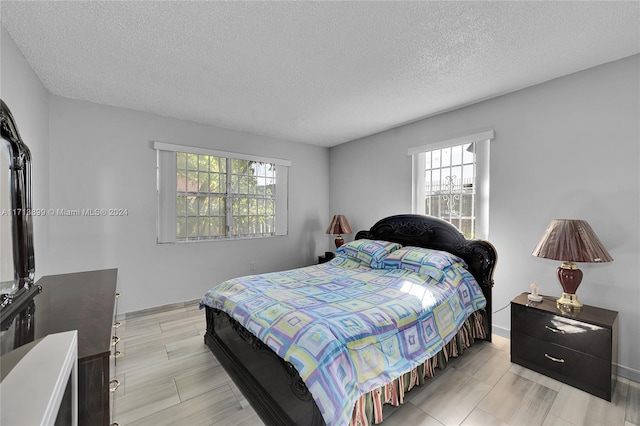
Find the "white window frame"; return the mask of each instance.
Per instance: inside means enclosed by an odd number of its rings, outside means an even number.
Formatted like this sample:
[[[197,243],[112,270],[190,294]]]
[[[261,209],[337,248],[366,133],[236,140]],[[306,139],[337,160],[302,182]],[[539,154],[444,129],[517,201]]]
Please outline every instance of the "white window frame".
[[[288,234],[288,172],[292,162],[288,160],[236,153],[155,141],[152,145],[157,154],[157,183],[158,203],[157,244],[178,242],[183,243],[206,241],[225,241],[246,238],[267,238],[273,236],[282,236]],[[177,241],[176,231],[177,225],[176,203],[177,185],[176,152],[205,155],[275,164],[276,168],[276,197],[275,204],[276,214],[274,235],[238,236],[229,235],[220,237],[207,238],[195,240]]]
[[[418,214],[425,214],[425,153],[431,151],[475,142],[476,162],[476,170],[475,183],[476,187],[475,206],[475,239],[489,239],[489,227],[490,151],[490,142],[494,137],[494,131],[490,129],[470,134],[434,141],[428,144],[408,149],[408,153],[412,158],[412,212]]]

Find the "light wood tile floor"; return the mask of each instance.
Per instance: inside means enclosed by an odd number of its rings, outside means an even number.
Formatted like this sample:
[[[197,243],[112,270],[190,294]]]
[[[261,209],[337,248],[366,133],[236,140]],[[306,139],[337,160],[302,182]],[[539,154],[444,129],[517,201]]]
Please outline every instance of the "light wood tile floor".
[[[407,395],[408,402],[385,419],[384,426],[451,425],[579,425],[640,426],[640,384],[621,378],[618,383],[611,403],[514,364],[509,361],[509,340],[494,335],[492,343],[480,342],[466,352],[463,357],[453,360],[445,370],[436,370],[436,377]],[[123,425],[235,425],[260,426],[262,422],[203,342],[205,327],[204,313],[194,304],[178,305],[125,318],[117,333],[121,339],[118,348],[123,354],[116,360],[116,377],[123,383],[113,394],[113,421]]]

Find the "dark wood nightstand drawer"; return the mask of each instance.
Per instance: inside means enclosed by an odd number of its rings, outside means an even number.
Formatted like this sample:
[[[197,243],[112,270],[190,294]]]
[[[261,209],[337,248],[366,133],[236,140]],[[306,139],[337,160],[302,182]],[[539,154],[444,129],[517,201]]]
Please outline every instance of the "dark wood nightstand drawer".
[[[551,315],[545,312],[536,310],[520,305],[513,305],[512,310],[512,330],[537,338],[564,346],[603,359],[609,359],[611,355],[611,344],[612,334],[610,329],[572,319],[561,315]]]
[[[512,342],[511,349],[512,361],[529,368],[605,399],[611,400],[611,362],[556,344],[512,331]]]
[[[544,296],[541,302],[528,301],[527,294],[523,293],[512,300],[511,305],[511,361],[610,401],[616,381],[617,369],[618,327],[618,312],[586,305],[580,311],[565,313],[557,308],[555,298]]]

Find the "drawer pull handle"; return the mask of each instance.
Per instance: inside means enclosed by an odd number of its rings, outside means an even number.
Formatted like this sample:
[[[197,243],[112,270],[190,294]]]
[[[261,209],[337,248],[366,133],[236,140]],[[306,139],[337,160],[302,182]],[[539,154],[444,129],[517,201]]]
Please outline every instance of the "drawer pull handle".
[[[564,363],[565,361],[564,359],[556,358],[549,355],[545,353],[545,357],[555,362],[560,363]]]
[[[117,321],[113,323],[113,328],[117,328],[116,329],[118,328],[123,324],[119,321]]]
[[[114,378],[110,380],[110,384],[114,384],[114,386],[110,388],[109,387],[109,392],[113,393],[114,392],[118,389],[121,384],[120,381]]]
[[[120,293],[116,292],[115,294],[115,298],[118,299],[120,297]]]
[[[545,327],[546,329],[555,333],[565,334],[566,333],[562,330],[559,330],[545,325]]]
[[[113,356],[114,358],[118,358],[122,355],[121,351],[116,350],[116,351],[113,352]]]
[[[113,335],[112,340],[111,346],[116,346],[120,340],[120,337],[116,336],[114,336]]]

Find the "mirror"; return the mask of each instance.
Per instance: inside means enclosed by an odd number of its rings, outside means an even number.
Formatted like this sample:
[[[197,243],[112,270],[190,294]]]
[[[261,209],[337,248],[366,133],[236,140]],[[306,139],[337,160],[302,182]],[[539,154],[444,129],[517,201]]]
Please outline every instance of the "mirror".
[[[4,101],[0,100],[0,132],[1,136],[0,157],[0,186],[0,313],[2,317],[2,329],[5,329],[6,321],[12,319],[10,313],[24,307],[37,293],[37,286],[33,286],[35,273],[31,197],[31,153],[22,140],[13,116]]]
[[[14,279],[13,248],[11,207],[10,186],[10,154],[8,144],[3,140],[0,149],[0,251],[0,293],[1,295],[14,293],[17,289],[17,284]]]

